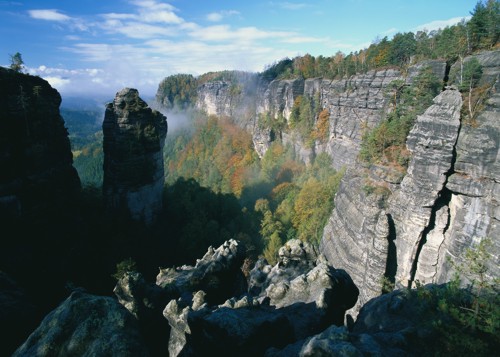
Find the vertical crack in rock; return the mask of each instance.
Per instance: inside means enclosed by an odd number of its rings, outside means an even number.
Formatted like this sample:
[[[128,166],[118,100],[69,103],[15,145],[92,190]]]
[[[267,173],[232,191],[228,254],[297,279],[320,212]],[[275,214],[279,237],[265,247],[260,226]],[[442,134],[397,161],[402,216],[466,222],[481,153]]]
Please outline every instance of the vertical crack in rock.
[[[425,284],[431,282],[436,273],[436,258],[439,254],[438,250],[444,238],[443,232],[449,220],[448,213],[448,205],[451,200],[451,193],[446,187],[448,179],[454,172],[454,164],[456,160],[456,147],[460,126],[460,112],[462,101],[460,93],[455,90],[447,89],[434,99],[434,103],[423,115],[419,116],[407,139],[407,147],[412,153],[412,157],[407,174],[401,184],[401,190],[391,198],[390,209],[395,224],[397,237],[396,243],[398,267],[396,275],[396,283],[403,286],[411,285],[415,279]]]
[[[451,200],[452,193],[444,186],[442,190],[438,195],[438,197],[432,209],[429,221],[429,225],[425,227],[421,234],[421,238],[418,242],[417,250],[412,264],[410,281],[408,282],[408,286],[410,289],[415,279],[415,278],[420,260],[420,256],[424,247],[427,243],[429,234],[439,234],[441,239],[437,249],[436,262],[439,256],[439,248],[444,241],[445,234],[449,227],[450,220],[449,209],[449,204]],[[437,227],[436,220],[437,212],[439,212],[443,209],[445,209],[446,221],[444,227]],[[435,271],[433,275],[435,277]]]
[[[452,156],[449,168],[445,175],[445,179],[442,190],[438,194],[437,198],[432,208],[429,223],[422,232],[422,237],[418,243],[416,254],[412,265],[410,281],[407,283],[410,288],[415,279],[423,247],[428,243],[428,236],[431,232],[440,237],[435,237],[440,241],[436,248],[437,252],[434,267],[436,267],[439,260],[440,253],[440,249],[443,244],[445,238],[445,234],[449,227],[451,221],[449,204],[450,204],[452,196],[452,192],[446,187],[450,176],[455,173],[455,165],[457,158],[457,144],[461,129],[461,122],[459,121],[456,138],[452,150]],[[446,210],[441,214],[445,216],[446,221],[443,226],[436,227],[436,214],[443,209]],[[434,281],[437,272],[435,268],[430,281]],[[447,70],[449,73],[449,69],[447,65]]]
[[[395,242],[396,238],[396,230],[395,226],[394,221],[391,214],[386,214],[388,226],[389,233],[387,237],[388,243],[388,251],[387,255],[386,266],[384,276],[391,284],[395,284],[395,278],[397,270],[397,254]]]

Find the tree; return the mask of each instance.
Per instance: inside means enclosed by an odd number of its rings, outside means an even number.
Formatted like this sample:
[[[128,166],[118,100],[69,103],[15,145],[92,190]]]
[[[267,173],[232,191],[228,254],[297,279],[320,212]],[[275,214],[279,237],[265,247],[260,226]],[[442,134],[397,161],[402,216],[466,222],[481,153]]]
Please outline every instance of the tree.
[[[411,32],[402,34],[398,32],[394,37],[391,42],[391,46],[389,54],[390,63],[398,66],[403,67],[409,64],[411,56],[412,56],[416,53],[417,45],[414,34]]]
[[[20,72],[23,70],[24,66],[24,62],[22,59],[22,55],[18,52],[17,51],[14,55],[10,55],[11,59],[10,69],[14,70],[16,72]]]

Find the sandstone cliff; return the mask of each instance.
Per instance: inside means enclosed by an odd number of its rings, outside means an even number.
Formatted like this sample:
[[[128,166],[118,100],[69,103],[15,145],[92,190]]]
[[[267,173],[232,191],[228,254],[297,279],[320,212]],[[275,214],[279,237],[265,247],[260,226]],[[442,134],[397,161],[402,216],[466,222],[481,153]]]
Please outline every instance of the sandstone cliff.
[[[205,82],[197,88],[196,108],[215,115],[232,117],[238,124],[252,133],[255,150],[262,158],[272,141],[280,139],[285,143],[294,145],[299,156],[307,163],[313,158],[315,153],[328,152],[332,158],[332,166],[337,169],[354,163],[360,146],[363,130],[379,123],[390,108],[387,92],[389,85],[396,80],[411,82],[421,69],[430,67],[437,78],[445,78],[446,62],[432,60],[411,67],[406,75],[395,69],[374,70],[342,80],[330,80],[321,78],[284,80],[275,80],[269,83],[264,80],[258,80],[256,76],[242,78],[238,81],[219,80]],[[268,116],[271,122],[283,119],[289,121],[294,103],[299,96],[306,96],[317,99],[321,108],[329,111],[329,130],[328,137],[324,143],[316,141],[312,147],[305,144],[303,138],[290,131],[277,131],[270,125],[262,125],[261,120],[262,116]]]
[[[0,67],[0,141],[0,213],[3,218],[39,213],[56,206],[64,205],[80,187],[78,175],[72,165],[72,155],[67,131],[59,111],[61,100],[60,94],[41,78],[20,73]]]
[[[384,282],[393,281],[398,286],[412,285],[416,280],[422,283],[441,283],[449,280],[453,272],[447,259],[451,258],[456,264],[462,262],[465,250],[487,237],[494,239],[491,253],[495,256],[488,269],[494,277],[499,275],[498,256],[500,250],[498,238],[498,199],[499,117],[498,76],[500,72],[500,51],[475,56],[483,66],[482,84],[486,92],[486,100],[480,113],[472,122],[461,116],[462,99],[458,90],[448,89],[435,98],[434,103],[424,114],[418,117],[407,139],[407,148],[412,153],[405,179],[392,168],[373,165],[367,168],[351,167],[346,174],[335,199],[336,206],[324,231],[320,250],[335,266],[346,270],[360,289],[359,306],[381,293]],[[367,185],[375,183],[375,190],[367,190]]]
[[[162,195],[164,180],[164,167],[162,154],[167,128],[166,118],[160,113],[151,109],[140,97],[136,89],[125,88],[116,94],[115,100],[107,105],[103,125],[104,172],[103,193],[106,207],[110,210],[127,212],[133,219],[142,221],[148,224],[152,223],[162,208]]]

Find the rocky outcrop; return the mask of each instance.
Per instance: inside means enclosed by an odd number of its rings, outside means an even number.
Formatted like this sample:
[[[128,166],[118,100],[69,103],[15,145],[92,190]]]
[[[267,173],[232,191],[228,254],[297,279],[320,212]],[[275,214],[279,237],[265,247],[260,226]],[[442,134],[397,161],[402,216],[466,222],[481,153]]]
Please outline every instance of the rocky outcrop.
[[[167,129],[166,118],[160,113],[149,108],[147,104],[140,98],[137,89],[125,88],[116,94],[115,100],[107,105],[103,125],[104,172],[103,193],[105,204],[108,210],[116,212],[124,212],[130,215],[132,219],[143,221],[146,224],[151,224],[162,209],[162,195],[164,180],[163,147]]]
[[[231,298],[221,305],[215,307],[207,301],[208,294],[201,290],[196,292],[191,296],[170,301],[163,313],[172,328],[169,345],[170,356],[204,354],[230,356],[234,355],[245,356],[262,355],[265,350],[273,346],[279,348],[318,332],[332,323],[342,324],[345,310],[354,305],[357,297],[357,289],[348,275],[328,265],[323,257],[317,255],[312,246],[296,240],[287,242],[279,251],[279,263],[273,267],[266,265],[264,261],[259,261],[250,274],[249,295]]]
[[[0,216],[7,221],[15,217],[38,214],[49,211],[57,207],[61,208],[74,198],[75,193],[79,191],[80,185],[78,175],[72,165],[72,155],[67,131],[59,111],[61,100],[59,93],[40,77],[32,76],[0,67],[0,142]]]
[[[485,94],[483,106],[473,121],[459,115],[463,101],[458,90],[448,89],[435,98],[435,102],[416,122],[408,138],[407,147],[412,154],[407,173],[402,181],[402,175],[392,168],[376,166],[351,168],[347,170],[335,199],[335,208],[325,228],[320,250],[332,264],[347,271],[360,289],[360,298],[354,313],[371,298],[381,293],[383,287],[391,282],[401,286],[406,286],[417,280],[422,283],[444,283],[452,277],[453,271],[447,258],[461,264],[466,249],[474,246],[485,237],[492,237],[493,245],[491,252],[493,257],[488,268],[491,276],[499,276],[498,259],[500,248],[498,238],[498,185],[499,132],[498,121],[499,106],[498,89],[498,76],[500,72],[500,50],[476,56],[484,68],[480,86]]]
[[[409,284],[417,279],[424,283],[432,282],[440,265],[438,261],[439,249],[443,242],[447,227],[448,219],[447,215],[449,194],[445,187],[448,177],[453,170],[455,156],[455,145],[458,137],[460,125],[460,112],[462,105],[461,95],[458,91],[448,89],[434,99],[434,105],[427,109],[423,115],[419,116],[407,139],[407,146],[412,155],[406,175],[401,184],[401,188],[398,193],[392,196],[390,202],[390,210],[395,224],[397,267],[396,282],[405,285]],[[440,227],[441,234],[437,234]]]
[[[347,170],[335,198],[335,207],[325,227],[319,249],[331,263],[344,270],[349,274],[360,291],[359,298],[356,305],[356,310],[372,297],[377,296],[381,293],[383,284],[382,278],[386,270],[390,246],[391,223],[390,218],[384,209],[388,189],[384,186],[372,188],[370,178],[367,170],[359,166],[354,166]]]
[[[317,254],[313,246],[297,239],[289,241],[279,249],[279,256],[278,263],[274,266],[266,265],[264,260],[259,260],[250,273],[249,292],[261,302],[267,301],[273,306],[280,308],[299,303],[314,303],[318,309],[328,315],[331,322],[337,324],[343,324],[344,312],[355,304],[358,296],[358,290],[354,285],[349,275],[342,270],[335,269],[329,265],[323,256]]]
[[[149,355],[140,335],[134,317],[122,306],[112,298],[95,296],[79,291],[75,291],[58,307],[46,316],[40,325],[30,336],[23,345],[22,344],[12,356],[66,356],[70,355],[79,356],[145,356]]]
[[[241,270],[246,254],[246,248],[242,243],[234,240],[229,240],[216,249],[210,247],[202,259],[198,259],[195,266],[184,266],[177,268],[171,268],[161,269],[156,278],[156,285],[172,292],[179,296],[190,296],[194,291],[203,290],[207,295],[207,301],[211,304],[218,304],[233,296],[238,296],[242,294],[246,291],[247,285],[246,280]]]

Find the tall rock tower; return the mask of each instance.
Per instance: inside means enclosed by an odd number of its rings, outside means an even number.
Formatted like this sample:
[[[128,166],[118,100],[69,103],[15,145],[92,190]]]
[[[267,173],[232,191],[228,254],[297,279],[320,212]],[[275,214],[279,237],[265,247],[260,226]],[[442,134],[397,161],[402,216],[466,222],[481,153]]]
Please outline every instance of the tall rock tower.
[[[132,219],[142,221],[147,225],[152,224],[162,208],[162,193],[164,182],[163,148],[167,130],[166,117],[157,111],[151,109],[140,97],[137,89],[125,88],[116,94],[115,100],[107,105],[103,125],[104,172],[103,193],[105,205],[108,211],[129,213]]]

